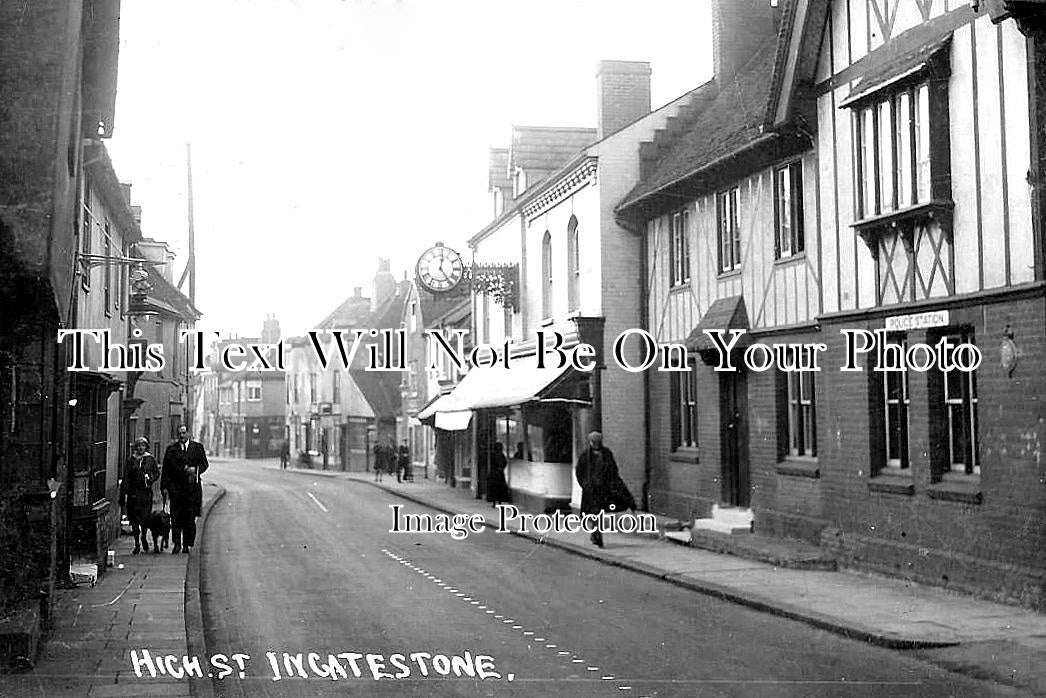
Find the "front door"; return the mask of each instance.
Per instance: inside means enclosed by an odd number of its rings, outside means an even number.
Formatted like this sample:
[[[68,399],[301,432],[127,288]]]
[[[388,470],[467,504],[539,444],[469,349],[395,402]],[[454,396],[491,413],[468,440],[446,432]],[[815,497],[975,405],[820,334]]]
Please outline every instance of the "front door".
[[[750,492],[748,459],[747,404],[747,385],[746,374],[741,371],[720,373],[720,390],[722,497],[724,503],[734,506],[747,508],[750,503]]]

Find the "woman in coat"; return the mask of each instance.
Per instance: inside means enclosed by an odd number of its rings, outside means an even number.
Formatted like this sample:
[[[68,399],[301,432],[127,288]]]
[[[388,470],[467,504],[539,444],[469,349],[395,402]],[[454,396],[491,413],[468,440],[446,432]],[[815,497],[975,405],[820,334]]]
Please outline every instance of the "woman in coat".
[[[593,432],[588,435],[589,447],[580,455],[575,470],[576,478],[582,489],[581,514],[599,515],[602,511],[617,513],[627,510],[633,511],[637,508],[633,497],[620,477],[615,459],[610,449],[603,446],[601,432]],[[591,543],[599,547],[603,547],[602,532],[597,528],[590,536]]]
[[[159,479],[160,471],[154,456],[148,452],[148,441],[143,437],[139,437],[134,444],[133,451],[125,464],[124,473],[120,486],[119,502],[131,525],[135,544],[133,553],[138,554],[143,548],[147,553],[149,549],[146,534],[147,521],[152,512],[153,498],[153,484]]]
[[[507,459],[503,450],[503,445],[499,442],[495,442],[493,451],[490,457],[487,485],[486,499],[494,505],[501,503],[507,503],[511,499],[505,475],[505,471],[507,467]]]

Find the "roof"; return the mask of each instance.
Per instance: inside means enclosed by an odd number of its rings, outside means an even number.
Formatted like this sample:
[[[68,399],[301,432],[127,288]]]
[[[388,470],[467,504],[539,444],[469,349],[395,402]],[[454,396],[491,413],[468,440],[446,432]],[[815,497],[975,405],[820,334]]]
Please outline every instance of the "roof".
[[[363,326],[370,312],[370,299],[362,296],[351,296],[344,301],[318,324],[313,326],[317,329],[348,328]]]
[[[148,295],[151,300],[160,300],[175,311],[185,319],[194,321],[200,318],[202,314],[193,304],[188,297],[182,293],[160,273],[150,273],[149,278],[152,289]]]
[[[595,128],[513,126],[511,147],[509,153],[508,172],[515,169],[551,171],[556,169],[582,149],[596,140],[597,132]]]
[[[754,143],[764,136],[764,124],[776,54],[777,37],[764,44],[747,64],[728,83],[720,85],[718,94],[708,107],[694,115],[689,126],[684,128],[674,147],[668,149],[649,175],[636,185],[617,208],[626,208]]]
[[[400,412],[400,376],[398,372],[369,371],[359,368],[353,368],[348,371],[352,379],[366,400],[377,417],[394,417]]]
[[[113,218],[123,234],[125,241],[136,242],[142,239],[142,231],[132,211],[124,189],[117,177],[112,162],[105,146],[101,141],[94,141],[84,149],[84,166],[91,179],[91,184],[104,200]]]
[[[509,186],[511,183],[508,164],[509,160],[509,148],[489,148],[488,191],[500,186]]]

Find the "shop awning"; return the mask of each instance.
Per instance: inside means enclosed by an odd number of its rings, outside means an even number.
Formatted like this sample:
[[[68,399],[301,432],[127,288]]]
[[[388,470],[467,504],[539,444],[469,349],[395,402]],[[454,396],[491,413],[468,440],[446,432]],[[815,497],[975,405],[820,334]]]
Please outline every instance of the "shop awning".
[[[540,399],[550,392],[572,370],[569,364],[561,368],[552,368],[556,360],[550,359],[544,368],[537,368],[536,357],[526,357],[511,361],[509,369],[503,366],[472,368],[452,391],[431,403],[417,415],[424,421],[433,415],[487,408],[516,406]]]
[[[467,429],[470,423],[473,412],[470,410],[462,411],[440,412],[435,413],[434,427],[447,431],[461,431]]]
[[[740,295],[716,300],[704,314],[685,342],[686,347],[691,351],[702,352],[717,349],[715,344],[704,330],[749,330],[749,322],[743,296]],[[748,346],[751,342],[747,333],[738,340],[734,348],[742,348]]]

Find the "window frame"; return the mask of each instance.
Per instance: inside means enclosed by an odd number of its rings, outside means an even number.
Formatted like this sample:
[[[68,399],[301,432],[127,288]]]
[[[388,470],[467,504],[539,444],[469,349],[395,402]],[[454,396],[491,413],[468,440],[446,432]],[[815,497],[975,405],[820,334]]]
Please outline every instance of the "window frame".
[[[668,247],[669,251],[669,267],[670,287],[684,286],[691,281],[691,261],[689,239],[689,208],[684,208],[670,214],[668,219],[669,225]]]
[[[579,225],[577,217],[572,214],[568,222],[567,229],[568,291],[568,309],[571,313],[580,309],[580,282]]]
[[[671,384],[671,451],[675,452],[686,449],[695,449],[699,448],[698,429],[698,414],[697,363],[695,359],[688,359],[686,365],[689,371],[673,371],[670,378]]]
[[[736,186],[716,193],[716,208],[718,263],[718,270],[721,275],[741,270],[740,216],[739,212],[740,198],[740,187]]]
[[[773,171],[775,246],[775,259],[780,260],[799,256],[805,252],[805,233],[804,220],[805,216],[803,196],[803,164],[801,158],[775,167]],[[782,194],[781,187],[782,183],[786,183],[788,197],[787,216],[783,210]],[[783,225],[786,219],[788,222],[787,232]]]
[[[982,475],[979,400],[977,389],[977,371],[967,372],[961,371],[945,372],[935,367],[928,372],[929,382],[928,386],[930,433],[931,442],[935,445],[931,454],[932,481],[936,483],[948,479],[979,480]],[[974,330],[969,326],[943,328],[928,334],[927,341],[934,345],[942,338],[947,338],[953,344],[967,343],[976,344]],[[962,446],[962,460],[956,460],[955,428],[955,412],[959,412],[964,423],[966,443]],[[949,393],[949,373],[958,374],[960,395],[954,396]]]
[[[553,276],[552,241],[550,231],[545,230],[542,240],[541,255],[541,270],[542,276],[541,280],[542,296],[542,318],[546,320],[551,319],[553,315],[553,304],[552,300],[553,284]]]

